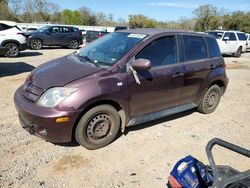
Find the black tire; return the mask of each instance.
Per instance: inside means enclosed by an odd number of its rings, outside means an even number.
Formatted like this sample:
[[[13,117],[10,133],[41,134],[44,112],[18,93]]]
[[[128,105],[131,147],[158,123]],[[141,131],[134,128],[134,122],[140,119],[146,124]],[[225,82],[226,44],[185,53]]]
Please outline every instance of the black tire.
[[[221,88],[217,85],[212,85],[206,92],[203,98],[198,107],[198,111],[204,114],[208,114],[214,112],[218,105],[220,101],[220,98],[222,93]]]
[[[239,47],[235,53],[234,54],[235,57],[240,57],[242,53],[242,47]]]
[[[76,128],[75,134],[75,138],[78,143],[84,147],[91,150],[100,148],[105,146],[112,142],[115,138],[119,130],[120,126],[120,118],[117,111],[113,106],[109,105],[100,105],[93,108],[86,112],[80,120]]]
[[[43,44],[43,42],[39,39],[31,39],[30,44],[31,49],[36,50],[38,50],[42,48]]]
[[[10,57],[15,57],[19,56],[20,52],[20,50],[18,44],[14,43],[8,43],[3,46],[6,48],[7,48],[7,52],[6,52],[5,56]]]
[[[72,40],[71,40],[69,44],[69,48],[74,49],[78,49],[79,48],[79,44],[78,40],[74,39]]]

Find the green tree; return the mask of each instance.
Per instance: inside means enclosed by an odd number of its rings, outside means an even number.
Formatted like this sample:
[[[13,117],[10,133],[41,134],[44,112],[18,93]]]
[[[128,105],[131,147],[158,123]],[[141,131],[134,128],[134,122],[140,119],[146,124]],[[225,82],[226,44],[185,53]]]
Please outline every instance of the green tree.
[[[157,26],[157,21],[153,19],[151,19],[143,15],[129,15],[129,24],[134,27],[143,28],[156,28]]]
[[[216,17],[218,16],[217,11],[217,7],[215,7],[209,4],[206,5],[203,5],[198,7],[198,8],[193,11],[193,13],[196,17],[195,16],[196,20],[195,30],[200,31],[205,31],[210,29],[214,29],[218,24],[218,19]]]

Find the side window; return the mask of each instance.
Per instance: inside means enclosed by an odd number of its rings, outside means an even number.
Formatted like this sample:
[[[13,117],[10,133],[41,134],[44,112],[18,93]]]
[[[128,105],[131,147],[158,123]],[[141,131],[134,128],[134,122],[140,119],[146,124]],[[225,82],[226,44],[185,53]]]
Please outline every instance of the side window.
[[[12,28],[12,26],[9,26],[5,24],[0,24],[0,31],[6,30]]]
[[[1,23],[0,25],[0,31],[1,31],[5,30],[2,25]]]
[[[177,63],[177,49],[176,40],[175,36],[170,36],[164,38],[158,39],[152,42],[141,51],[135,56],[135,59],[139,59],[141,58],[150,60],[151,62],[152,67],[154,67],[168,65]]]
[[[246,34],[242,33],[237,33],[238,39],[241,41],[246,41],[247,39],[247,38]]]
[[[52,33],[58,33],[59,31],[59,27],[53,27],[48,30]]]
[[[67,33],[70,32],[69,28],[65,27],[63,27],[62,30],[63,33]]]
[[[221,57],[221,53],[217,42],[215,38],[211,37],[205,37],[206,42],[207,42],[209,53],[209,57],[212,58],[217,57]]]
[[[184,35],[183,37],[184,47],[185,57],[185,61],[193,60],[197,60],[201,59],[208,58],[208,52],[206,44],[204,38],[200,36],[192,36]]]
[[[236,35],[232,32],[226,32],[223,38],[227,37],[228,39],[229,37],[229,41],[236,41],[237,39],[236,40]]]

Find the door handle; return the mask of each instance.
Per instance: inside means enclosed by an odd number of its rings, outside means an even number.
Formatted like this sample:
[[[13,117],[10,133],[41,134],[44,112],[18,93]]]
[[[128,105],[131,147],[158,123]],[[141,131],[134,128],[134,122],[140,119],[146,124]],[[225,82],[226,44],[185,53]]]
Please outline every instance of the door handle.
[[[184,76],[184,73],[177,72],[177,74],[176,72],[173,76],[172,74],[172,78],[176,78],[179,77]]]

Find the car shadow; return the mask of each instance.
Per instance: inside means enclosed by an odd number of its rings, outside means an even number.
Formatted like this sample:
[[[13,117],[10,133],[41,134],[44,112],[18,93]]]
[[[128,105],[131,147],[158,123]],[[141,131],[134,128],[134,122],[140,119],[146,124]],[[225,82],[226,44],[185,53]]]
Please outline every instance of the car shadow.
[[[33,70],[35,67],[26,63],[22,62],[17,62],[13,63],[0,63],[0,78],[2,77],[15,75],[20,74],[25,72],[29,72]]]
[[[19,56],[19,57],[23,57],[34,56],[39,56],[44,54],[39,52],[33,51],[35,52],[29,51],[23,51],[25,52],[21,52]]]

